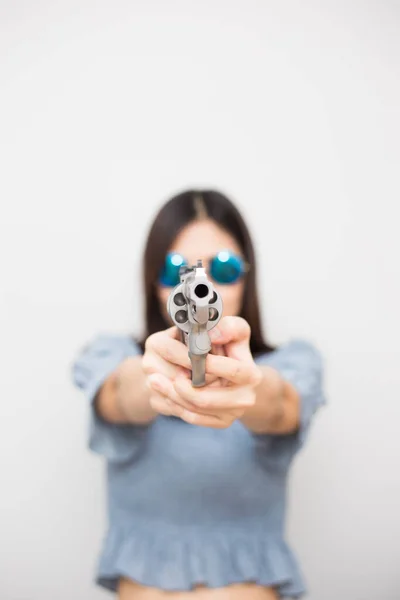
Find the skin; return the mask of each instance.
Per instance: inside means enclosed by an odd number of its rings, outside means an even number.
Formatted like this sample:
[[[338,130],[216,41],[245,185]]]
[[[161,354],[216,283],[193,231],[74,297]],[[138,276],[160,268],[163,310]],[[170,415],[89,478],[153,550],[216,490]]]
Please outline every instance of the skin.
[[[175,239],[169,251],[175,251],[185,257],[189,265],[194,265],[200,257],[203,261],[203,265],[208,272],[208,266],[209,260],[213,257],[221,250],[228,249],[238,255],[243,257],[241,250],[235,239],[228,233],[219,227],[214,221],[207,219],[188,224]],[[216,291],[222,295],[224,316],[233,316],[240,313],[241,305],[245,282],[242,277],[239,281],[229,285],[222,285],[212,281]],[[157,291],[163,313],[167,321],[171,321],[167,312],[166,305],[171,289],[166,287],[158,286]]]
[[[245,279],[241,278],[238,282],[226,286],[213,282],[223,301],[224,315],[218,325],[209,332],[214,351],[207,356],[206,367],[209,385],[203,388],[193,388],[190,381],[190,362],[185,345],[178,341],[177,327],[173,327],[164,332],[158,332],[148,338],[142,363],[143,368],[148,377],[147,384],[151,392],[150,405],[158,413],[177,416],[190,423],[198,425],[219,428],[229,427],[235,419],[241,419],[246,426],[258,433],[287,433],[295,430],[298,425],[299,413],[299,400],[296,390],[281,378],[275,370],[267,366],[260,367],[255,364],[250,351],[250,328],[245,320],[237,316],[241,308]],[[207,220],[195,221],[186,226],[174,241],[169,251],[176,251],[186,258],[189,264],[195,264],[199,257],[203,259],[206,270],[209,259],[225,248],[242,255],[241,250],[235,239],[212,220]],[[159,285],[157,291],[161,306],[168,320],[166,305],[171,289]],[[161,366],[160,357],[166,361]]]
[[[297,391],[271,367],[256,365],[250,351],[250,328],[246,321],[239,317],[245,281],[243,277],[239,282],[229,285],[213,284],[223,297],[224,314],[217,326],[209,332],[214,349],[206,358],[206,387],[192,388],[190,377],[191,366],[186,347],[179,339],[179,332],[175,326],[147,337],[143,356],[128,357],[103,384],[96,399],[97,410],[104,419],[114,423],[149,423],[160,415],[174,415],[191,424],[216,428],[227,428],[237,419],[255,433],[285,434],[295,432],[299,425],[299,397]],[[278,596],[274,590],[248,583],[216,589],[200,587],[188,592],[166,592],[142,586],[126,579],[121,579],[119,591],[119,600],[191,600],[196,596],[201,600],[243,600],[277,600]],[[223,249],[229,249],[240,255],[240,250],[234,238],[210,219],[192,222],[178,235],[170,249],[180,253],[193,265],[201,257],[207,271],[207,260]],[[169,321],[165,306],[171,289],[158,286],[157,291],[161,308]]]
[[[226,587],[209,589],[203,586],[196,586],[191,592],[172,592],[162,591],[154,588],[143,586],[134,583],[124,578],[120,582],[118,592],[118,596],[119,600],[278,600],[280,595],[272,588],[268,588],[249,583],[241,584],[236,584]]]

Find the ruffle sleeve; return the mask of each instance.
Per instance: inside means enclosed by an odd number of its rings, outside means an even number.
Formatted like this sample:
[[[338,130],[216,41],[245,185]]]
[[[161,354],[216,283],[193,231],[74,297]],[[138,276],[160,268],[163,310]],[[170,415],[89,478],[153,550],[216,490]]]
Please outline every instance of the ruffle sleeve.
[[[298,430],[294,434],[275,436],[281,446],[287,445],[293,451],[300,449],[305,443],[308,437],[314,415],[320,407],[326,404],[326,396],[324,388],[324,361],[320,350],[309,341],[300,339],[292,339],[270,353],[259,356],[255,361],[258,365],[268,365],[277,370],[284,379],[292,384],[298,392],[300,399],[300,422]]]
[[[71,363],[70,367],[72,382],[74,386],[81,390],[86,398],[89,410],[89,422],[88,445],[92,451],[101,455],[110,461],[121,462],[129,460],[133,457],[140,447],[142,439],[147,430],[147,426],[143,425],[119,424],[114,424],[107,422],[100,417],[95,408],[94,401],[98,391],[107,378],[121,363],[127,357],[139,355],[141,352],[139,347],[131,337],[122,335],[99,334],[94,337],[76,354]]]

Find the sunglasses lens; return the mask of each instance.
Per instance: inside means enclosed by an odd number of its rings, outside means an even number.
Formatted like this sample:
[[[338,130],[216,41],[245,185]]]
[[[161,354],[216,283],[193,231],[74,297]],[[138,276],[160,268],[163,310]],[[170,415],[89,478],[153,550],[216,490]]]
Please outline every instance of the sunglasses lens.
[[[228,251],[220,251],[210,264],[210,274],[216,282],[223,284],[227,284],[236,282],[244,272],[244,263],[242,258]]]
[[[177,286],[180,282],[179,270],[182,265],[186,264],[184,258],[180,254],[174,253],[169,253],[166,257],[164,265],[159,277],[160,284],[169,287]]]

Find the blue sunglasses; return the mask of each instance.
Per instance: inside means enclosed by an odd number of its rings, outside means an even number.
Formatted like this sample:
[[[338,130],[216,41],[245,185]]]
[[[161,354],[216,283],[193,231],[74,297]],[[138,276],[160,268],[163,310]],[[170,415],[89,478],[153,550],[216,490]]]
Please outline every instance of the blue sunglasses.
[[[239,256],[228,250],[222,250],[215,256],[211,258],[209,262],[208,273],[215,282],[222,284],[231,284],[237,282],[249,269],[249,265]],[[182,255],[175,252],[171,252],[166,256],[164,265],[159,276],[159,283],[164,286],[169,287],[174,287],[180,283],[180,278],[179,271],[181,266],[189,265]]]

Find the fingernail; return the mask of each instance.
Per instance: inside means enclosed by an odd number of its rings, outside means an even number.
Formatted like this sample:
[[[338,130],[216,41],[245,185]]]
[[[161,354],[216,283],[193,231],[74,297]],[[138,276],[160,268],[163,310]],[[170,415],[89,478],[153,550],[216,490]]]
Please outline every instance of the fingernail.
[[[194,423],[196,419],[196,414],[186,409],[184,409],[181,417],[182,418],[190,423]]]
[[[190,375],[190,370],[183,367],[178,367],[177,371],[176,372],[175,379],[178,378],[185,378],[187,379]]]
[[[173,382],[173,383],[179,386],[182,383],[187,381],[189,379],[181,373],[179,375],[178,373]]]
[[[150,386],[154,389],[160,390],[162,387],[161,383],[157,375],[153,375],[153,374],[149,376],[148,380],[150,384]]]

